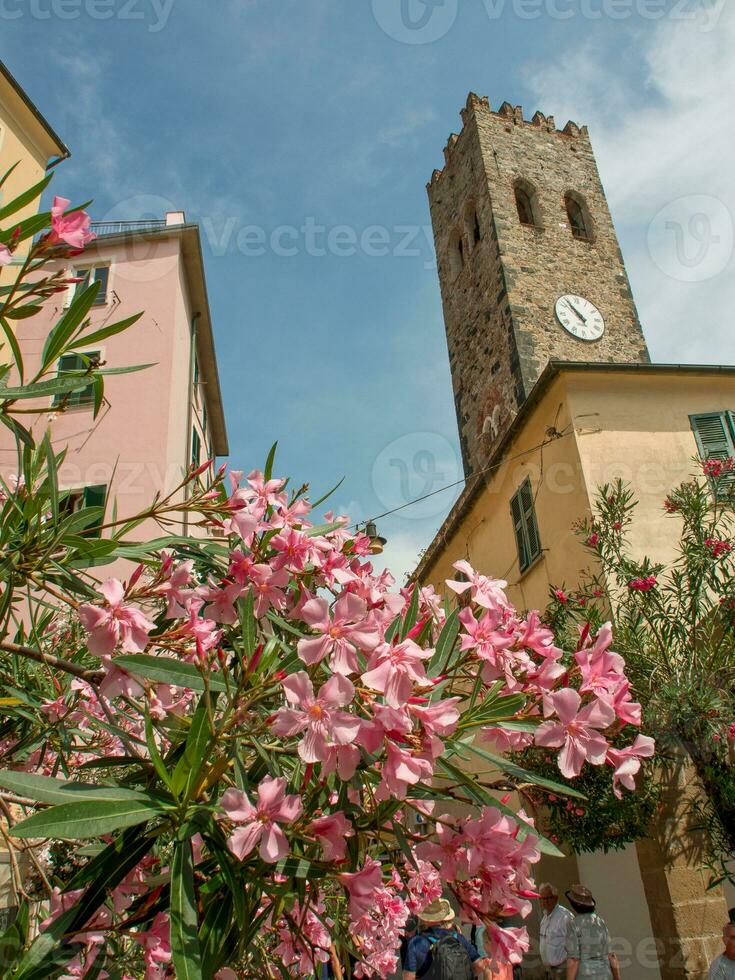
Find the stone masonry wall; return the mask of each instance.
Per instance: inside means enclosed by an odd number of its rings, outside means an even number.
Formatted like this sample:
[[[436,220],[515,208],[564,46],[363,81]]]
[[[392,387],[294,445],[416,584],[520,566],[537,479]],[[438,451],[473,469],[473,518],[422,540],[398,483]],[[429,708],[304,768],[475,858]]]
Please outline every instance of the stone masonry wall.
[[[481,468],[510,424],[519,403],[526,397],[549,360],[648,361],[648,354],[616,235],[586,129],[569,122],[562,132],[556,130],[553,118],[537,113],[530,122],[524,120],[521,108],[506,103],[493,113],[487,99],[470,94],[462,114],[463,128],[459,136],[452,135],[445,150],[446,168],[435,172],[428,186],[456,407],[466,474]],[[554,310],[556,299],[566,292],[589,298],[601,311],[607,324],[603,338],[594,344],[571,337],[557,321]],[[592,220],[593,240],[589,242],[572,237],[565,206],[565,194],[571,191],[582,197]],[[519,179],[536,192],[540,228],[520,223],[514,189]],[[475,208],[482,238],[476,246],[466,214]],[[463,268],[457,273],[457,235],[462,235]]]

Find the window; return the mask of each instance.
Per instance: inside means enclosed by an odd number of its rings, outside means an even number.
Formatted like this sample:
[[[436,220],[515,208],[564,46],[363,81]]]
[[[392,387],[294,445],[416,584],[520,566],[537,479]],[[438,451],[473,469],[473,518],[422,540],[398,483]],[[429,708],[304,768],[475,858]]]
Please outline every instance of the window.
[[[704,460],[711,459],[724,460],[730,457],[735,458],[735,414],[730,411],[724,411],[717,413],[706,413],[689,416],[697,444],[700,456]],[[729,475],[725,475],[718,480],[718,495],[720,499],[729,499],[732,492],[735,487],[735,471]]]
[[[191,465],[194,467],[198,467],[200,462],[201,450],[201,440],[198,432],[195,427],[192,431],[191,454]]]
[[[527,478],[512,498],[510,504],[511,513],[517,545],[520,571],[525,572],[536,560],[542,552],[534,504],[534,498],[530,480]]]
[[[538,203],[538,198],[535,189],[531,183],[523,179],[519,179],[514,186],[515,199],[520,223],[524,225],[538,228],[542,227],[540,211]]]
[[[452,279],[456,279],[463,269],[464,263],[464,247],[462,237],[459,231],[455,231],[450,238],[449,247],[449,252],[450,270]]]
[[[65,354],[59,359],[58,368],[58,376],[60,377],[66,373],[74,371],[87,371],[91,365],[99,364],[100,356],[100,351],[92,351],[81,354]],[[78,407],[92,404],[94,400],[94,387],[92,382],[85,387],[64,395],[54,395],[53,406],[65,403],[67,407]]]
[[[583,198],[572,191],[565,195],[565,204],[569,223],[573,236],[579,240],[592,241],[592,225],[590,216]]]
[[[60,502],[60,513],[67,515],[76,513],[86,508],[97,507],[103,508],[99,515],[90,515],[90,520],[85,526],[75,529],[75,533],[79,533],[87,537],[99,537],[107,494],[107,485],[94,485],[68,491]]]
[[[80,293],[86,289],[93,283],[97,282],[100,284],[99,289],[93,305],[104,305],[107,301],[107,297],[110,267],[105,265],[76,270],[75,276],[83,278],[81,282],[77,284],[75,291]]]
[[[466,237],[472,251],[481,240],[481,231],[478,216],[474,203],[469,203],[465,210],[465,229]]]

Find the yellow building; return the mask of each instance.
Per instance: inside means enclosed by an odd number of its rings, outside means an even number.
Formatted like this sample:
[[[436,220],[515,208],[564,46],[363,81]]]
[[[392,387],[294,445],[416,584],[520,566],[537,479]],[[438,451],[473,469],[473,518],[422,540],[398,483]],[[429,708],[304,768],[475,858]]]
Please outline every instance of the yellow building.
[[[0,207],[12,200],[41,180],[48,169],[70,155],[67,148],[4,64],[0,61],[0,177],[17,164],[11,175],[0,190]],[[24,209],[12,218],[13,224],[38,213],[40,200],[36,199],[28,204]],[[23,255],[28,246],[28,241],[16,251],[16,258]]]
[[[527,122],[521,108],[505,103],[494,112],[487,99],[469,94],[461,133],[448,138],[444,169],[435,171],[428,187],[466,487],[422,557],[414,578],[443,594],[455,560],[466,559],[482,573],[508,581],[508,595],[520,610],[545,609],[551,586],[574,588],[583,580],[591,559],[571,528],[590,514],[598,486],[621,477],[640,500],[631,540],[635,552],[661,562],[673,557],[679,532],[662,507],[666,493],[692,473],[692,457],[725,444],[735,456],[730,409],[735,407],[735,368],[651,364],[586,127],[570,122],[561,130],[539,111]],[[591,887],[617,944],[625,980],[704,980],[709,962],[721,949],[721,930],[735,894],[707,890],[708,872],[700,866],[685,807],[696,786],[684,765],[665,790],[665,806],[651,836],[620,852],[576,855],[563,860],[544,858],[538,875],[563,889],[576,880]],[[539,975],[532,964],[524,964],[524,978]],[[707,445],[719,426],[719,445]]]

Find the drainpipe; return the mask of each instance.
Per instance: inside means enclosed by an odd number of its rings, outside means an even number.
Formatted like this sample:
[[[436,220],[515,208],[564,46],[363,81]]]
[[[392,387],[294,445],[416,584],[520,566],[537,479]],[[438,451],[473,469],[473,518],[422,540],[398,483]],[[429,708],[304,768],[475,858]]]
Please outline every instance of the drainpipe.
[[[190,347],[187,410],[187,420],[185,454],[185,471],[189,469],[192,437],[194,390],[194,373],[196,353],[196,324],[202,313],[197,312],[192,315],[190,329]],[[183,532],[187,536],[189,523],[188,513],[184,513]],[[189,496],[189,485],[185,489],[185,501]]]

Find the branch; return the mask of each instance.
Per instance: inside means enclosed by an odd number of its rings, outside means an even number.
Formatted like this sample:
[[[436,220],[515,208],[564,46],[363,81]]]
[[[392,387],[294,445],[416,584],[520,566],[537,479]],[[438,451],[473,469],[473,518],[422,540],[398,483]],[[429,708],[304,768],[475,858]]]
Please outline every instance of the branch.
[[[102,678],[103,672],[99,670],[87,670],[71,662],[31,648],[8,641],[0,641],[0,649],[7,652],[33,660],[39,663],[51,666],[94,684]]]

